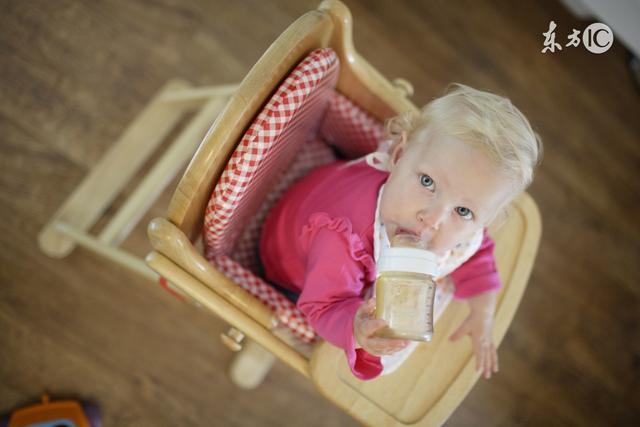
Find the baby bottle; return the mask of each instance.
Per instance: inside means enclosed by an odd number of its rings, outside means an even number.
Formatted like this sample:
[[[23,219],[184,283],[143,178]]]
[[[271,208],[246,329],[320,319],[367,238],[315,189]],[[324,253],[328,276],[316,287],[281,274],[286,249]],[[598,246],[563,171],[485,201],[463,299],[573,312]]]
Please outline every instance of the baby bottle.
[[[391,241],[391,247],[382,249],[377,265],[376,296],[376,318],[385,320],[388,325],[377,333],[379,337],[405,339],[419,341],[430,341],[433,333],[433,309],[436,285],[434,279],[437,269],[437,259],[435,254],[426,249],[419,236],[407,234],[400,234],[393,237]]]

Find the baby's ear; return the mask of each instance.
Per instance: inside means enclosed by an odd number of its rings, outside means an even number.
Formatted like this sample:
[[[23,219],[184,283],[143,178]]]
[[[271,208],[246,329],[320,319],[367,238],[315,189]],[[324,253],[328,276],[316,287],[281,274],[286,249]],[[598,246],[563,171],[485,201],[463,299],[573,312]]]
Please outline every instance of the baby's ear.
[[[407,140],[407,135],[406,131],[403,131],[400,136],[399,140],[395,142],[391,148],[389,162],[390,160],[390,166],[394,166],[404,153],[406,148]]]
[[[494,216],[485,227],[489,229],[491,232],[495,232],[501,228],[507,221],[509,217],[509,212],[508,208],[509,204],[506,204],[499,209]]]

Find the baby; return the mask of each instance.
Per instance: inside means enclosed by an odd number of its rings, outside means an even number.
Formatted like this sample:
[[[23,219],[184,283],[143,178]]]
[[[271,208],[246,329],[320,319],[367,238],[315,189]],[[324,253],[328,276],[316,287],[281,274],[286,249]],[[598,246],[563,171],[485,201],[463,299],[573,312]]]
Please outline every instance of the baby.
[[[408,341],[376,337],[376,332],[385,327],[384,321],[375,319],[375,302],[371,285],[375,282],[377,251],[381,241],[374,231],[382,228],[390,238],[399,233],[409,233],[420,237],[439,258],[441,282],[454,283],[456,299],[467,299],[470,314],[450,338],[456,340],[465,335],[470,335],[478,369],[488,378],[498,370],[498,358],[492,339],[492,329],[497,290],[501,287],[493,256],[493,243],[485,230],[495,219],[501,217],[510,201],[530,184],[541,153],[541,142],[525,117],[508,99],[455,83],[447,94],[427,104],[419,113],[403,114],[387,121],[386,131],[391,144],[387,152],[377,152],[352,162],[338,162],[318,168],[292,186],[271,211],[264,225],[260,245],[260,254],[267,279],[298,294],[297,304],[317,333],[324,339],[345,350],[351,371],[360,379],[371,379],[389,370],[385,358],[406,352]]]

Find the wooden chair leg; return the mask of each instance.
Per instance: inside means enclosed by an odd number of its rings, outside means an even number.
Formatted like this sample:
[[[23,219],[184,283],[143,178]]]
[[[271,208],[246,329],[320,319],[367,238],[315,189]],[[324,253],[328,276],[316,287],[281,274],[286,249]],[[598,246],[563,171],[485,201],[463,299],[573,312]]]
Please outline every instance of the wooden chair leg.
[[[158,279],[159,275],[154,271],[141,259],[121,249],[103,244],[96,238],[85,232],[75,229],[69,225],[64,223],[58,223],[56,226],[56,231],[66,238],[73,242],[74,245],[77,244],[97,254],[150,280],[155,281]]]
[[[275,356],[254,341],[246,338],[243,347],[235,356],[229,368],[229,375],[233,383],[239,387],[245,389],[253,389],[260,385],[275,362]]]

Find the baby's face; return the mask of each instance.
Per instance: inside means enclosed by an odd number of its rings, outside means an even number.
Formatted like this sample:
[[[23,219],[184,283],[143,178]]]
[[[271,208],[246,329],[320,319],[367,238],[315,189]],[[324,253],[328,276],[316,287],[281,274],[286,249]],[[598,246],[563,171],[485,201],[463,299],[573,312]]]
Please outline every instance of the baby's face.
[[[452,137],[434,135],[428,143],[419,141],[409,144],[404,143],[395,148],[391,155],[390,175],[384,190],[380,207],[381,217],[390,239],[396,234],[409,233],[420,235],[432,251],[441,254],[470,238],[477,230],[487,226],[502,205],[508,201],[512,194],[512,183],[498,172],[496,166],[485,153]]]

